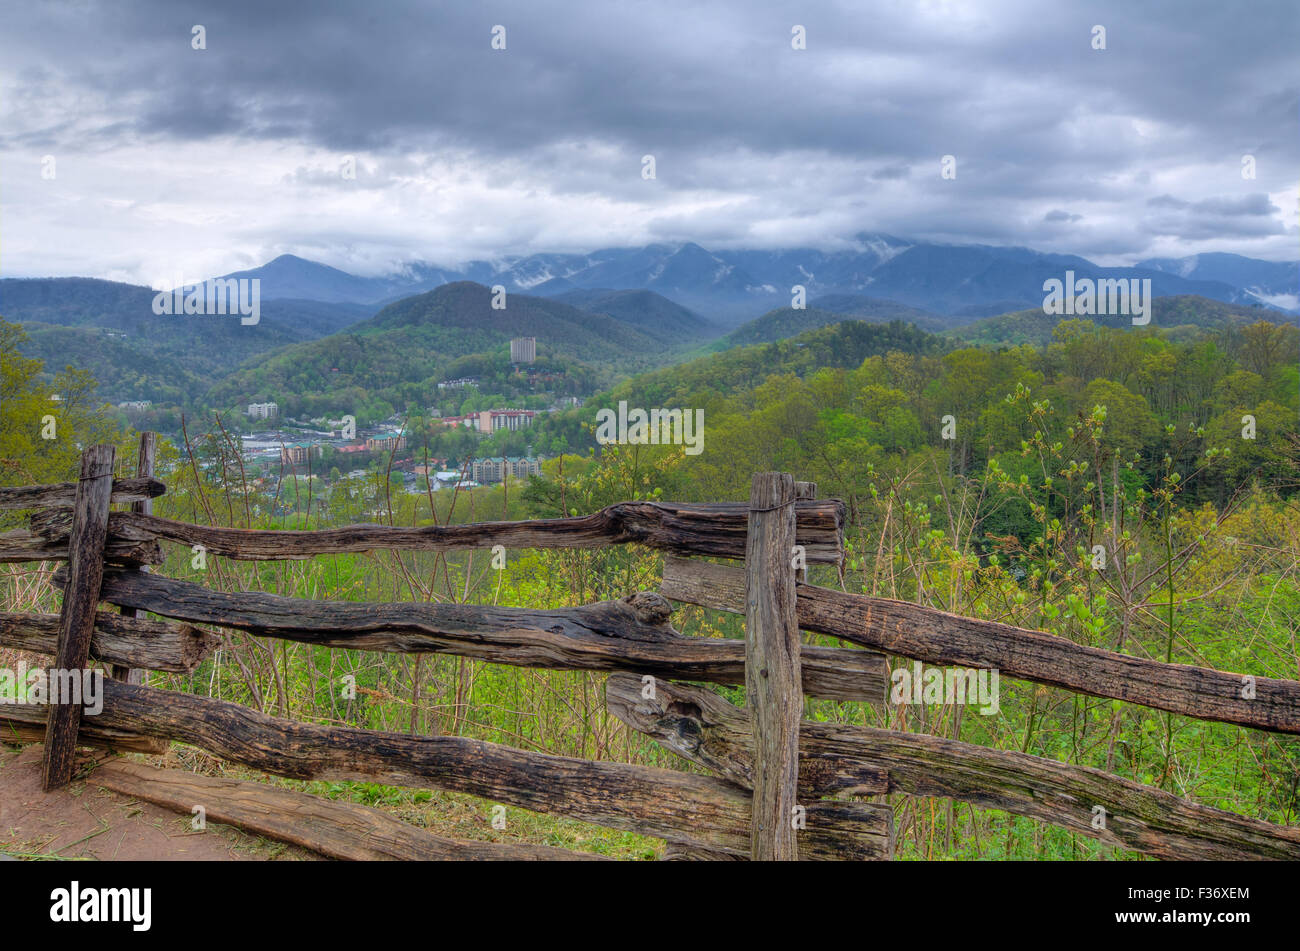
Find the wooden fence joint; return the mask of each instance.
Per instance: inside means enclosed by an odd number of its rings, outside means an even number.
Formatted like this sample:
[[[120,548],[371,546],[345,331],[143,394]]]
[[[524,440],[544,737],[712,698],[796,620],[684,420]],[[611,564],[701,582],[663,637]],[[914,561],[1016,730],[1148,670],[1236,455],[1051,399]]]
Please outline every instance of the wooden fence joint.
[[[43,787],[47,791],[67,784],[72,777],[83,698],[56,695],[54,679],[67,686],[72,672],[86,669],[104,568],[104,556],[109,508],[112,493],[115,450],[111,444],[88,447],[82,454],[80,478],[77,482],[69,547],[69,578],[61,608],[56,660],[51,680],[43,766]]]

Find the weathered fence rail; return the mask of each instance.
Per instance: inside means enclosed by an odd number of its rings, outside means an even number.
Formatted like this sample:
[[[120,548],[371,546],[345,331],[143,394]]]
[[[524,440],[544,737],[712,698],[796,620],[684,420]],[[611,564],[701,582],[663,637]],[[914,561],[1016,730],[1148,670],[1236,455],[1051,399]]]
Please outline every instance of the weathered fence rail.
[[[237,703],[105,681],[102,713],[94,718],[95,729],[125,731],[195,746],[221,758],[276,775],[300,780],[365,781],[400,786],[429,787],[470,794],[530,810],[551,813],[737,856],[749,856],[750,804],[745,790],[724,780],[654,767],[560,757],[457,736],[420,737],[304,723],[268,716]],[[866,802],[810,806],[808,838],[802,844],[809,858],[881,858],[885,851],[887,808]],[[18,704],[4,715],[35,724],[45,716],[44,706]],[[818,822],[819,809],[836,809],[837,823]],[[847,824],[840,805],[858,810],[859,822]]]
[[[78,482],[67,482],[44,486],[12,487],[0,487],[0,509],[20,509],[71,506],[75,503]],[[150,476],[111,480],[110,503],[131,503],[142,502],[164,495],[166,488],[165,483]]]
[[[678,554],[744,558],[749,507],[744,503],[692,504],[631,502],[615,504],[589,516],[540,520],[417,527],[395,527],[364,524],[308,531],[290,530],[256,530],[202,526],[140,513],[114,512],[109,516],[108,537],[124,552],[160,539],[189,546],[202,544],[208,552],[240,560],[276,560],[385,549],[442,551],[500,545],[510,548],[585,548],[631,543]],[[836,564],[841,558],[845,506],[838,500],[809,500],[797,502],[797,543],[804,546],[808,562]],[[53,546],[65,545],[71,525],[71,513],[54,508],[32,519],[34,533]]]
[[[172,673],[192,673],[219,643],[219,637],[189,625],[179,625],[147,619],[135,618],[100,610],[95,613],[89,656],[104,663]],[[54,655],[58,652],[59,615],[0,612],[0,645],[41,654]]]
[[[515,666],[576,670],[626,670],[670,678],[737,684],[745,683],[745,645],[741,641],[680,636],[669,623],[671,607],[666,597],[643,591],[622,600],[551,610],[452,604],[344,602],[315,601],[254,592],[228,593],[192,583],[110,567],[105,570],[101,595],[108,602],[189,622],[219,625],[256,635],[324,646],[410,653],[446,653]],[[819,698],[879,701],[884,697],[888,675],[884,654],[857,649],[803,646],[805,692]],[[62,568],[53,575],[56,583],[66,582],[67,572]]]
[[[1121,700],[1202,719],[1231,723],[1279,733],[1300,734],[1300,681],[1251,677],[1253,691],[1243,691],[1246,675],[1181,664],[1166,663],[1077,644],[1065,638],[996,622],[969,618],[902,601],[864,597],[813,585],[798,585],[796,611],[799,625],[805,630],[829,635],[860,645],[933,664],[996,669],[1005,675],[1097,696]],[[742,614],[746,611],[744,571],[728,566],[667,558],[660,593],[669,599]]]
[[[955,799],[1049,822],[1107,843],[1165,858],[1226,859],[1266,858],[1300,860],[1300,827],[1281,827],[1192,802],[1097,769],[1074,766],[1023,753],[997,750],[940,737],[850,725],[805,721],[800,724],[799,794],[805,799],[851,793],[865,795],[898,792]],[[688,684],[662,684],[653,701],[642,697],[638,680],[613,674],[606,685],[610,713],[682,756],[745,787],[753,785],[753,731],[746,713],[716,694]],[[1094,806],[1107,809],[1106,823],[1098,827]]]
[[[31,508],[30,529],[0,533],[0,561],[68,561],[53,576],[65,591],[60,615],[0,613],[0,645],[52,655],[75,670],[94,660],[113,665],[119,681],[105,681],[102,712],[82,719],[72,705],[7,704],[0,708],[0,738],[45,739],[47,787],[67,782],[77,745],[156,752],[175,741],[277,776],[435,787],[661,838],[674,858],[883,859],[893,855],[893,813],[888,803],[849,799],[898,793],[952,798],[1059,825],[1115,845],[1166,858],[1299,858],[1300,829],[1250,820],[1102,772],[937,737],[803,720],[803,696],[884,703],[890,654],[941,664],[996,668],[1006,675],[1198,717],[1286,733],[1300,733],[1300,683],[1255,677],[1255,700],[1241,700],[1242,675],[1117,655],[1038,632],[806,584],[799,560],[836,564],[843,555],[844,506],[779,473],[758,473],[749,503],[623,503],[580,518],[401,528],[366,525],[314,531],[260,531],[197,526],[151,515],[148,503],[166,490],[152,475],[153,435],[145,434],[134,479],[111,479],[111,454],[92,446],[80,483],[0,490],[0,508]],[[224,701],[141,686],[138,669],[194,672],[220,640],[197,623],[326,647],[446,654],[533,668],[607,671],[607,708],[616,717],[712,775],[555,756],[460,737],[411,736],[293,722]],[[253,592],[229,593],[147,572],[162,561],[161,542],[203,546],[212,554],[253,561],[394,548],[435,551],[493,546],[566,548],[635,543],[666,553],[662,590],[554,611],[473,605],[318,601]],[[117,763],[104,780],[164,803],[185,801],[201,788],[226,799],[210,815],[344,858],[573,858],[537,847],[455,842],[392,826],[392,818],[276,791]],[[745,615],[745,641],[683,636],[671,625],[672,600]],[[746,685],[747,708],[739,709],[705,688],[680,681]],[[843,639],[855,648],[802,644],[800,629]],[[745,559],[744,569],[699,561],[699,556]],[[1109,818],[1101,829],[1092,820],[1099,805]],[[108,512],[112,503],[132,505],[131,512]],[[99,601],[117,606],[120,614],[95,609]]]

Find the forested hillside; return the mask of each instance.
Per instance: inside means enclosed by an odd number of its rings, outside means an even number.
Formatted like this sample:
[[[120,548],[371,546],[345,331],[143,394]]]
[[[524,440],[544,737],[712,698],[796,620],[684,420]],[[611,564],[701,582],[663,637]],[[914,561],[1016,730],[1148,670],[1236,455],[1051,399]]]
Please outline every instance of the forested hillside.
[[[97,383],[96,395],[107,401],[149,400],[194,410],[205,405],[204,398],[213,383],[243,363],[288,345],[332,334],[371,315],[375,308],[353,303],[328,303],[290,299],[261,301],[258,322],[246,326],[235,316],[157,315],[153,312],[154,291],[148,287],[91,279],[0,279],[0,318],[22,323],[27,331],[22,353],[42,362],[51,372],[69,365],[92,373]]]
[[[590,313],[553,300],[509,294],[502,309],[493,308],[490,288],[462,281],[399,301],[342,333],[294,346],[242,368],[208,392],[209,404],[225,407],[258,398],[274,398],[292,414],[338,413],[343,405],[359,417],[388,415],[372,407],[388,406],[387,412],[420,410],[434,403],[437,382],[468,372],[504,375],[509,367],[509,341],[516,336],[535,336],[537,343],[537,371],[561,376],[553,391],[564,395],[588,393],[614,382],[621,373],[665,364],[687,341],[673,328],[648,319],[643,328],[601,313]]]
[[[590,467],[613,494],[647,492],[698,500],[744,498],[755,471],[790,471],[848,502],[850,557],[842,574],[819,569],[820,583],[1049,632],[1108,651],[1282,678],[1296,677],[1300,584],[1294,554],[1300,544],[1300,329],[1263,322],[1208,332],[1106,327],[1073,319],[1059,323],[1044,346],[951,349],[912,329],[839,323],[775,344],[742,348],[628,381],[600,403],[705,408],[704,452],[690,457],[677,447],[619,447],[588,463],[566,458],[569,506]],[[985,718],[943,702],[898,708],[864,720],[1102,769],[1230,810],[1287,824],[1299,813],[1300,746],[1294,738],[1267,736],[1033,685],[1004,686],[1002,714]],[[1082,858],[1116,854],[1061,831],[941,802],[908,801],[898,818],[913,857]],[[528,490],[539,514],[556,514],[566,485],[554,467]],[[701,611],[700,622],[736,634],[736,621]],[[832,721],[857,715],[832,704],[815,714]]]
[[[852,499],[861,495],[860,479],[867,465],[904,460],[926,450],[939,452],[941,469],[954,473],[979,472],[989,460],[1010,461],[1049,421],[1062,438],[1071,426],[1078,439],[1096,406],[1106,406],[1104,436],[1147,478],[1154,477],[1169,454],[1177,465],[1192,466],[1213,446],[1231,450],[1212,480],[1194,489],[1225,499],[1228,486],[1255,475],[1273,482],[1286,476],[1285,446],[1298,416],[1300,328],[1264,322],[1178,341],[1161,329],[1113,329],[1074,319],[1057,325],[1050,343],[1039,347],[945,349],[937,339],[907,327],[843,323],[772,345],[743,348],[629,381],[611,395],[637,406],[703,406],[707,421],[707,451],[692,463],[713,493],[737,494],[759,467],[811,469],[820,485]],[[1256,417],[1256,439],[1239,438],[1244,414]],[[955,419],[953,439],[942,438],[943,416]],[[1028,410],[1040,405],[1041,421]]]
[[[1244,326],[1258,321],[1283,322],[1288,319],[1277,312],[1260,307],[1233,305],[1195,295],[1156,297],[1152,303],[1151,326],[1172,330],[1178,328],[1223,329]],[[1071,317],[1046,314],[1040,306],[986,318],[954,329],[951,335],[969,342],[989,345],[1010,344],[1044,344],[1051,340],[1055,326]],[[1131,316],[1102,316],[1088,318],[1097,323],[1113,327],[1132,326]]]

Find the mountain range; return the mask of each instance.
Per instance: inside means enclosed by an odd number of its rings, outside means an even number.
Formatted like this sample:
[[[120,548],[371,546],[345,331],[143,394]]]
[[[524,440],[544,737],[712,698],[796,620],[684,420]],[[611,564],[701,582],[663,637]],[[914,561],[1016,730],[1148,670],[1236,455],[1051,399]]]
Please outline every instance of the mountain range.
[[[834,296],[868,297],[946,317],[956,323],[1042,305],[1044,281],[1073,271],[1077,279],[1150,279],[1154,296],[1196,295],[1233,304],[1266,306],[1292,313],[1300,313],[1300,264],[1264,261],[1231,254],[1206,254],[1174,259],[1151,258],[1130,267],[1103,267],[1076,255],[1049,254],[1025,248],[911,242],[885,234],[860,234],[852,250],[708,250],[692,242],[600,250],[585,254],[538,254],[469,263],[454,269],[416,263],[383,277],[362,277],[290,255],[282,255],[264,266],[225,276],[261,278],[263,299],[292,298],[334,303],[382,304],[445,284],[466,280],[515,292],[563,299],[580,291],[649,290],[730,329],[776,307],[789,306],[794,285],[804,286],[807,298]]]
[[[960,333],[965,340],[1000,343],[1045,339],[1056,321],[1042,318],[1043,281],[1074,270],[1076,278],[1150,277],[1158,326],[1235,324],[1299,314],[1296,266],[1225,254],[1146,260],[1131,268],[1102,268],[1078,256],[1044,254],[1026,249],[911,243],[886,235],[861,235],[854,250],[709,251],[693,243],[595,251],[588,255],[541,254],[466,265],[456,270],[414,264],[386,277],[360,276],[291,255],[225,277],[261,280],[261,321],[248,327],[226,317],[155,316],[151,288],[88,278],[0,279],[0,317],[23,324],[29,336],[22,349],[55,370],[69,363],[94,370],[103,397],[195,406],[224,377],[239,376],[229,396],[255,382],[259,390],[368,385],[425,384],[460,358],[498,353],[513,336],[536,336],[539,351],[594,379],[669,364],[686,356],[784,339],[851,318],[877,324],[900,320],[932,333]],[[491,306],[492,286],[505,286],[509,303],[504,311]],[[790,288],[803,285],[808,306],[792,309]],[[261,366],[269,372],[236,375],[237,368]]]

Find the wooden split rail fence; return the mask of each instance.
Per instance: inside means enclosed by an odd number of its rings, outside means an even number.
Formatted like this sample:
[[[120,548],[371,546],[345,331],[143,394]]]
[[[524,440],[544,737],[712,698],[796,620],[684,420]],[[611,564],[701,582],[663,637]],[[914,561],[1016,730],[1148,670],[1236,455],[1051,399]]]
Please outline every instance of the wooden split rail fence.
[[[670,858],[888,859],[895,849],[890,793],[947,797],[1051,823],[1113,845],[1164,858],[1300,858],[1300,829],[1241,817],[1094,769],[927,735],[804,720],[804,697],[887,703],[890,654],[933,664],[998,669],[1002,675],[1267,731],[1300,734],[1300,682],[1255,677],[1252,699],[1243,698],[1242,675],[1119,655],[1048,634],[807,584],[795,552],[809,563],[838,564],[843,552],[844,503],[815,499],[815,486],[781,473],[756,474],[749,503],[622,503],[585,517],[408,528],[361,525],[311,531],[247,530],[199,526],[153,516],[148,506],[166,487],[152,476],[154,435],[142,435],[136,478],[113,479],[113,447],[89,447],[76,484],[0,489],[0,508],[32,510],[29,527],[0,534],[0,562],[65,561],[54,577],[64,593],[59,615],[0,613],[0,645],[54,656],[61,671],[110,664],[99,714],[85,717],[77,703],[0,704],[0,734],[43,741],[46,788],[70,782],[79,745],[156,752],[176,741],[273,775],[297,779],[355,780],[444,789],[666,840]],[[455,736],[411,736],[290,721],[236,704],[143,686],[140,669],[192,673],[220,641],[197,624],[328,647],[456,655],[515,666],[607,672],[608,711],[705,773],[556,756]],[[567,548],[636,543],[665,553],[662,589],[613,601],[554,610],[447,604],[316,601],[252,592],[228,593],[149,572],[163,560],[160,541],[199,546],[230,559],[266,560],[381,549],[445,550],[494,546]],[[593,857],[550,847],[457,841],[434,836],[378,812],[253,783],[212,779],[118,760],[98,767],[95,782],[188,812],[189,802],[206,802],[209,817],[343,858],[567,859]],[[673,601],[744,615],[745,641],[682,636],[671,625]],[[738,708],[700,683],[745,684],[747,707]],[[834,636],[853,647],[807,646],[800,631]],[[743,567],[703,562],[701,557],[743,560]]]

